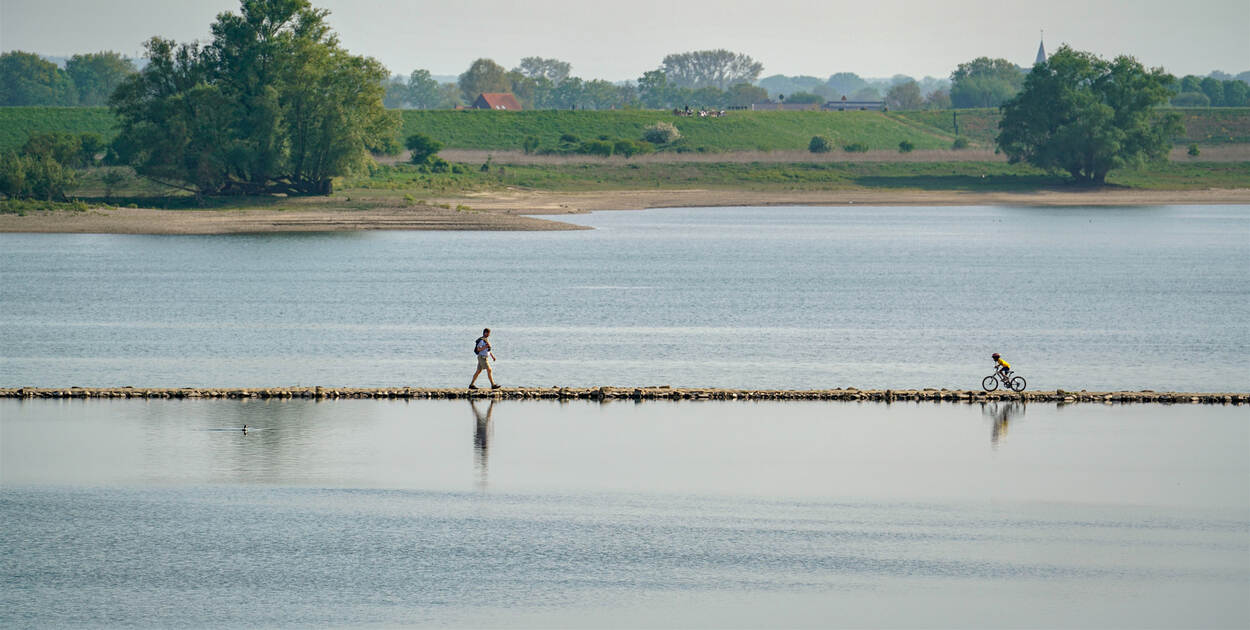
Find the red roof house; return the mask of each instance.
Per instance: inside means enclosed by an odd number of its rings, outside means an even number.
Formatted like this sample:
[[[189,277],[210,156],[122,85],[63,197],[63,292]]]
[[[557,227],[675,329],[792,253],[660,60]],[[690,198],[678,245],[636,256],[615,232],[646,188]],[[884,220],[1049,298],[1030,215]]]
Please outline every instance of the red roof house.
[[[513,111],[519,111],[523,108],[516,99],[514,95],[510,93],[481,93],[472,105],[474,109],[508,110]]]

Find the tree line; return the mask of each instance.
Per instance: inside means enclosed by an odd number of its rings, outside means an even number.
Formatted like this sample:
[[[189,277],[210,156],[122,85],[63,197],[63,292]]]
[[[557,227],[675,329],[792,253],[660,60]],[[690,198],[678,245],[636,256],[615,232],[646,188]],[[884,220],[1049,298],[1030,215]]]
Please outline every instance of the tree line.
[[[136,72],[136,66],[132,60],[112,51],[73,55],[63,68],[32,53],[13,51],[0,54],[0,106],[102,106],[107,104],[108,97],[125,79]]]

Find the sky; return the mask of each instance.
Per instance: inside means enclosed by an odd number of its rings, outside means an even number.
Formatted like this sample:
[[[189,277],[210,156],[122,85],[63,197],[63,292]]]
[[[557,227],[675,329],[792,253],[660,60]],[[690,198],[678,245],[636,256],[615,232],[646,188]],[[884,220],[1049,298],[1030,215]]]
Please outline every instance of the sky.
[[[1250,69],[1250,0],[809,0],[616,0],[312,0],[314,6],[331,10],[329,21],[347,50],[379,59],[396,75],[423,68],[436,75],[458,75],[477,58],[487,57],[511,69],[525,56],[554,57],[571,63],[573,76],[614,80],[634,79],[659,66],[666,54],[721,47],[749,55],[765,66],[761,78],[772,74],[826,76],[838,72],[854,72],[866,78],[898,75],[946,77],[960,63],[982,56],[1005,58],[1026,67],[1033,62],[1042,30],[1048,52],[1063,43],[1106,57],[1129,53],[1148,67],[1161,66],[1177,76],[1220,70],[1234,74]],[[238,11],[238,0],[0,0],[0,51],[20,50],[53,56],[110,50],[137,57],[146,38],[156,35],[179,41],[208,40],[209,25],[220,11]]]

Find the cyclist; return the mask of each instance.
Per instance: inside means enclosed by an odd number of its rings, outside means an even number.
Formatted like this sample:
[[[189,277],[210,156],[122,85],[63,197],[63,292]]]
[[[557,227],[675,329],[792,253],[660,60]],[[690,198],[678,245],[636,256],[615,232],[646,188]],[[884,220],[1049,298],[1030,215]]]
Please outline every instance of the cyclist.
[[[1000,354],[996,352],[991,355],[999,371],[1005,381],[1010,371],[1010,364],[1001,358]]]

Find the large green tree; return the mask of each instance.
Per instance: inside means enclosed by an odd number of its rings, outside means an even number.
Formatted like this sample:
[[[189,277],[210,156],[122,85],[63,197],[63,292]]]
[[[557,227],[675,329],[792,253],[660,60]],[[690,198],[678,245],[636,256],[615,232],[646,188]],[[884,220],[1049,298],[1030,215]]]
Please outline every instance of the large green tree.
[[[78,104],[84,106],[102,106],[107,104],[109,96],[125,79],[136,71],[132,61],[115,52],[108,51],[98,53],[78,54],[71,57],[66,64],[66,72],[72,80],[78,94]]]
[[[1021,92],[1002,106],[1003,115],[996,143],[1014,164],[1023,161],[1046,170],[1066,172],[1079,181],[1101,185],[1111,170],[1165,157],[1172,146],[1170,138],[1180,130],[1179,115],[1172,113],[1157,117],[1154,107],[1167,102],[1175,78],[1158,68],[1147,70],[1132,57],[1121,56],[1110,61],[1064,46],[1028,74]]]
[[[474,61],[467,71],[458,76],[458,83],[464,102],[472,104],[481,93],[493,93],[508,92],[511,88],[511,82],[505,69],[491,59],[480,58]]]
[[[695,89],[706,87],[715,87],[722,91],[737,83],[753,83],[759,76],[764,66],[747,55],[723,49],[685,52],[667,55],[662,62],[662,69],[671,85]]]
[[[148,66],[122,83],[110,100],[122,127],[115,145],[119,156],[142,175],[201,194],[329,194],[333,177],[365,168],[371,149],[380,148],[395,132],[398,121],[383,109],[382,98],[387,71],[376,60],[351,55],[340,47],[325,20],[327,11],[312,8],[307,0],[242,0],[240,14],[221,13],[212,26],[212,41],[203,47],[153,37],[147,44]]]
[[[951,75],[950,99],[955,108],[998,107],[1016,94],[1022,85],[1025,71],[1005,59],[991,59],[987,57],[981,57],[959,65]]]
[[[69,76],[55,64],[45,60],[34,54],[18,51],[0,54],[0,106],[35,106],[40,105],[63,106],[73,106],[78,102],[73,83]]]

